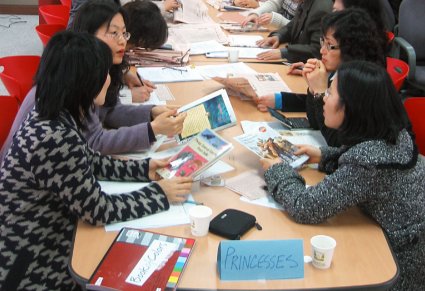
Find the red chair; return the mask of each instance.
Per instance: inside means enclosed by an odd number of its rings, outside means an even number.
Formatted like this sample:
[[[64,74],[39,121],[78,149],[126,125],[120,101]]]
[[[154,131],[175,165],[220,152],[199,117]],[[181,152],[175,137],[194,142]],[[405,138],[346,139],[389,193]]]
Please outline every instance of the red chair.
[[[26,95],[31,88],[33,84],[33,78],[37,70],[40,60],[40,56],[9,56],[7,57],[0,58],[0,67],[3,67],[3,71],[0,74],[0,78],[6,88],[11,95],[17,97],[19,102],[22,103]]]
[[[397,91],[401,91],[400,90],[409,72],[409,67],[407,63],[401,60],[394,58],[388,57],[386,58],[387,62],[387,71],[391,78]]]
[[[0,96],[0,148],[1,148],[8,135],[16,115],[18,111],[19,107],[18,99],[16,97],[12,96]]]
[[[41,14],[47,24],[59,24],[65,26],[67,26],[68,21],[69,17],[70,8],[69,6],[61,5],[41,5],[43,6],[39,6],[39,14]]]
[[[71,4],[72,0],[60,0],[61,4],[65,6],[71,7]]]
[[[62,25],[58,24],[40,24],[35,28],[38,35],[43,44],[43,46],[46,46],[51,37],[57,32],[61,31],[66,29],[66,27]]]
[[[393,41],[395,37],[395,34],[393,32],[389,31],[386,32],[387,36],[387,40],[388,44],[391,44]]]
[[[425,97],[410,97],[405,100],[404,105],[410,120],[412,124],[413,130],[416,136],[416,144],[417,142],[419,152],[423,155],[425,155],[425,122],[423,116],[425,109]]]

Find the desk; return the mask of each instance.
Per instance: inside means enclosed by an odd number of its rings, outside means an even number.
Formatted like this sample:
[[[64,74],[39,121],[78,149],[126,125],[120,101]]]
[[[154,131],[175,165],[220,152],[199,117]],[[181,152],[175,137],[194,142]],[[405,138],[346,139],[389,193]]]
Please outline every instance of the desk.
[[[316,269],[310,264],[305,264],[305,275],[304,279],[284,280],[227,282],[219,280],[216,268],[217,249],[221,238],[212,234],[197,239],[193,253],[179,283],[179,289],[190,290],[206,289],[257,290],[261,289],[274,290],[297,289],[362,287],[381,289],[388,288],[397,276],[397,266],[384,234],[380,227],[356,208],[351,209],[319,225],[303,225],[295,223],[286,213],[276,210],[241,202],[238,195],[223,187],[217,188],[202,187],[193,194],[195,199],[212,208],[214,216],[226,208],[236,208],[255,215],[263,230],[253,229],[243,236],[244,240],[288,239],[299,238],[304,239],[304,254],[310,255],[310,237],[319,234],[326,234],[336,238],[337,245],[331,269],[325,270]],[[76,278],[88,280],[117,234],[116,232],[105,232],[104,227],[95,227],[85,224],[80,221],[76,230],[70,266]],[[234,141],[232,137],[243,132],[238,125],[219,132],[221,136],[234,143],[235,149],[222,159],[237,169],[223,176],[227,178],[237,175],[248,169],[260,169],[258,157]],[[218,83],[211,81],[169,84],[177,103],[184,104],[221,87]],[[231,97],[231,102],[239,121],[244,120],[271,120],[270,114],[257,111],[253,103]],[[300,77],[286,75],[288,67],[268,64],[250,64],[251,67],[260,72],[278,72],[294,92],[305,92],[306,88]],[[189,224],[152,230],[171,235],[191,237]],[[323,179],[323,174],[308,168],[301,171],[308,184],[314,184]]]

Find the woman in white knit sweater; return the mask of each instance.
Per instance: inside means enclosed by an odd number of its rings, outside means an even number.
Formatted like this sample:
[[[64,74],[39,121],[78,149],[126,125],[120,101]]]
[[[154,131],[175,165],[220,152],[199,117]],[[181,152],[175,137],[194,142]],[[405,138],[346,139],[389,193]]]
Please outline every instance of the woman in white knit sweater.
[[[257,25],[271,25],[277,28],[284,26],[294,17],[296,9],[303,0],[269,0],[265,2],[256,9],[251,11],[251,12],[242,23],[242,27],[246,25],[250,22],[253,22]]]

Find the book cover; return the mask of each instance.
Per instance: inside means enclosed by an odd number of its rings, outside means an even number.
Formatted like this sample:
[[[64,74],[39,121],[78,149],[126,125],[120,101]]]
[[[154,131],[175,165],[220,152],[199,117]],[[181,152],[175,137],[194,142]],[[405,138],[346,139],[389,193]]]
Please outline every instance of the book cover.
[[[226,90],[221,89],[179,108],[178,113],[186,112],[187,116],[184,121],[181,134],[180,134],[175,137],[178,142],[183,142],[188,140],[206,128],[216,131],[235,125],[237,120],[228,96]]]
[[[261,126],[257,132],[250,132],[234,137],[238,142],[262,158],[268,158],[272,159],[279,158],[291,165],[294,168],[298,168],[310,158],[306,154],[298,156],[293,153],[297,151],[297,147],[287,140],[282,137],[278,132],[267,126]]]
[[[178,153],[171,158],[168,166],[157,170],[157,173],[164,178],[171,178],[175,176],[180,177],[184,177],[192,175],[194,176],[198,175],[208,168],[227,152],[233,148],[232,144],[224,140],[213,131],[209,129],[205,129],[188,142]]]
[[[179,279],[192,251],[195,241],[194,239],[188,238],[177,237],[135,229],[127,228],[123,228],[107,252],[86,286],[87,290],[121,290],[125,291],[138,290],[152,291],[163,290],[175,290]]]

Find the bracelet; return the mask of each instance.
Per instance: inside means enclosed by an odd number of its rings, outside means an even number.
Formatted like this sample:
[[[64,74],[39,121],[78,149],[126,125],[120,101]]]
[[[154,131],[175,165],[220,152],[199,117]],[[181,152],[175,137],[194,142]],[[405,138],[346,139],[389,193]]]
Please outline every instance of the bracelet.
[[[312,96],[316,99],[321,99],[325,96],[325,92],[321,92],[323,93],[316,93]]]

